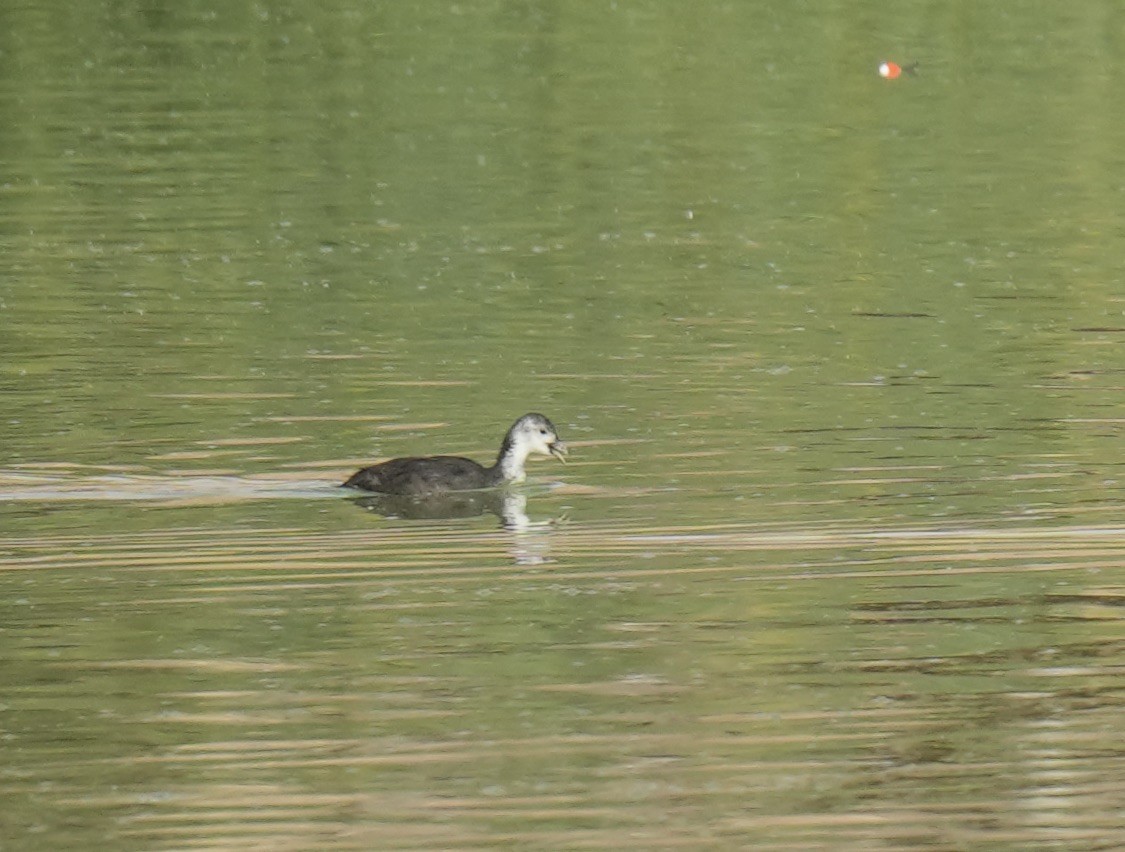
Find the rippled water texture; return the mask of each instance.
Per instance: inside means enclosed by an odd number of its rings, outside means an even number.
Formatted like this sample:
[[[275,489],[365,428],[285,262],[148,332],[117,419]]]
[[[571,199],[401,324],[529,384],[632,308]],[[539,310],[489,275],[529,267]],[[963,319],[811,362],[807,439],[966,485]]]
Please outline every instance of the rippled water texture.
[[[1125,363],[1123,13],[1118,4],[670,4],[642,3],[83,4],[14,4],[0,19],[0,849],[988,849],[1099,850],[1125,847],[1123,438]],[[537,459],[519,488],[418,504],[340,489],[350,472],[377,459],[438,451],[491,462],[507,425],[527,410],[549,415],[570,447],[569,464]],[[919,68],[891,82],[875,71],[887,59]]]

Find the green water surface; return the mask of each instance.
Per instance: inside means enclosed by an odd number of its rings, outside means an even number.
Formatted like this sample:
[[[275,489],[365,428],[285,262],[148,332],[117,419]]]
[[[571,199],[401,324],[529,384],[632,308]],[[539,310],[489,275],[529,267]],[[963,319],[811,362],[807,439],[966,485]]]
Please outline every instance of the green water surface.
[[[0,13],[0,789],[0,849],[383,849],[416,848],[1105,849],[1125,843],[1121,721],[1125,571],[1121,439],[1125,366],[1125,12],[1117,3],[955,3],[365,2],[15,4]],[[570,464],[533,463],[524,524],[483,517],[414,521],[381,515],[333,487],[363,462],[407,453],[448,452],[489,460],[515,416],[543,411],[572,446]],[[893,82],[876,73],[886,59],[919,67]]]

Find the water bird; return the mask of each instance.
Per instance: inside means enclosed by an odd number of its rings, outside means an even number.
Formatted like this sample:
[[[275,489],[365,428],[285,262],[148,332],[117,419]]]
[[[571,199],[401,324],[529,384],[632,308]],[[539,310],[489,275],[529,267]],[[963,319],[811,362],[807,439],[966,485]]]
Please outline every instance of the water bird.
[[[456,456],[439,456],[398,458],[360,469],[345,482],[342,486],[380,493],[413,497],[425,497],[450,492],[489,488],[525,480],[525,460],[533,454],[554,456],[565,463],[567,448],[549,419],[539,413],[528,413],[516,420],[504,437],[495,463],[487,468],[470,459]]]

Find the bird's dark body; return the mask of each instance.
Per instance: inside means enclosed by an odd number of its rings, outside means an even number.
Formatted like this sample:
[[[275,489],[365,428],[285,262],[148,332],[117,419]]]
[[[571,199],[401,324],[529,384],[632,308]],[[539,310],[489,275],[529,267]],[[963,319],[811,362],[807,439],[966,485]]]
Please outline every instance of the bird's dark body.
[[[553,424],[541,414],[529,413],[518,419],[507,432],[501,444],[499,455],[493,465],[485,467],[468,458],[447,455],[397,458],[361,469],[344,482],[344,486],[373,492],[410,497],[424,497],[455,492],[492,488],[510,482],[522,482],[525,477],[524,463],[530,454],[550,455],[565,461],[567,450],[565,443],[560,440]]]
[[[427,495],[492,487],[500,483],[497,470],[483,467],[475,461],[466,458],[453,456],[434,456],[401,458],[395,459],[359,470],[343,484],[347,486],[377,492],[402,495]]]

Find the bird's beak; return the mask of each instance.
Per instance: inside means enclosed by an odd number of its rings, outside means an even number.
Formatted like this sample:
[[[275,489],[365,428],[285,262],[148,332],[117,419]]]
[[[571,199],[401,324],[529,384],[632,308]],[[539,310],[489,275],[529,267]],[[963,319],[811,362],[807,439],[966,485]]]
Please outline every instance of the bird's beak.
[[[557,440],[547,446],[551,454],[565,464],[566,460],[565,458],[568,452],[567,448],[564,442]]]

